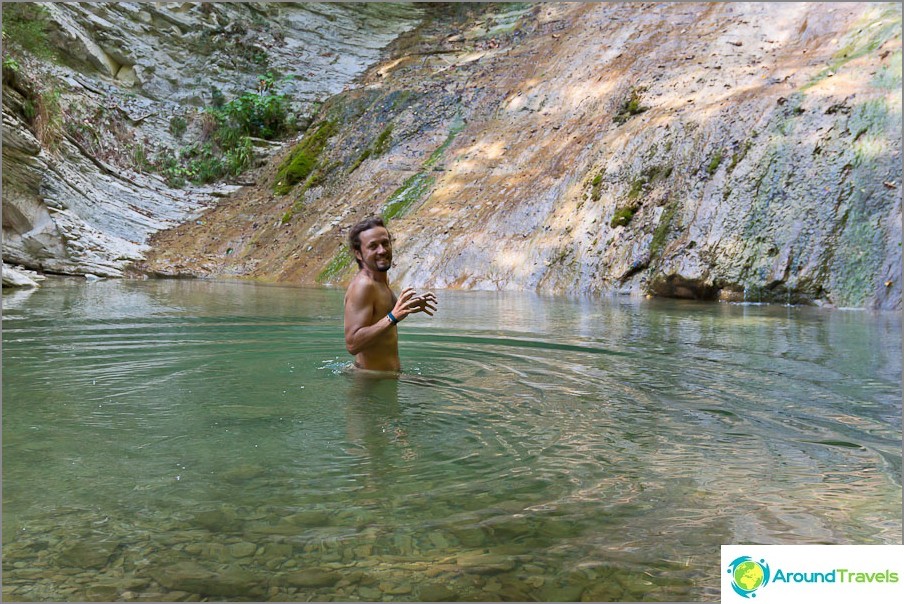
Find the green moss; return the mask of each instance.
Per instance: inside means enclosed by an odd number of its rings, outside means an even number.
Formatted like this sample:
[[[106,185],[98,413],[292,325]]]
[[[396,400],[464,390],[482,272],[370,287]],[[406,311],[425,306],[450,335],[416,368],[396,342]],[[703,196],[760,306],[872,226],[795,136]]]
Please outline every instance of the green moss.
[[[431,155],[424,163],[421,170],[407,179],[397,190],[393,192],[385,203],[382,212],[382,217],[387,221],[404,215],[414,203],[421,199],[424,195],[433,185],[436,179],[429,173],[442,158],[446,150],[451,144],[459,132],[463,130],[465,124],[460,116],[456,116],[450,128],[450,132],[445,140]]]
[[[650,246],[650,254],[651,258],[658,258],[661,254],[665,246],[675,216],[677,212],[678,203],[670,202],[665,208],[659,222],[654,231]]]
[[[431,169],[437,164],[453,141],[458,134],[464,129],[465,123],[461,116],[457,115],[451,124],[449,133],[443,143],[430,156],[423,166],[424,169]]]
[[[594,202],[598,202],[601,197],[601,188],[603,177],[604,171],[601,171],[592,179],[591,184],[591,197]]]
[[[295,185],[306,180],[318,165],[319,159],[328,139],[337,131],[336,122],[327,120],[321,123],[314,131],[307,134],[278,169],[275,180],[274,192],[281,195],[288,193]]]
[[[846,64],[868,54],[876,51],[889,40],[900,35],[902,23],[901,7],[899,3],[885,3],[875,7],[866,15],[853,25],[850,31],[843,40],[844,46],[836,52],[830,65],[822,70],[809,82],[800,89],[805,90],[813,86],[830,75],[836,73]],[[900,82],[900,66],[897,72]]]
[[[638,198],[648,185],[668,178],[674,169],[670,166],[651,166],[642,171],[640,175],[632,181],[626,198],[633,201]]]
[[[627,226],[639,208],[632,206],[625,206],[619,208],[616,210],[610,223],[610,227],[614,228],[618,226]]]
[[[378,157],[382,155],[389,149],[393,125],[389,124],[379,135],[352,164],[349,169],[349,175],[353,172],[367,159],[371,157]]]
[[[187,129],[187,122],[184,116],[176,115],[170,119],[169,127],[169,131],[175,138],[181,138]]]
[[[878,69],[871,82],[873,86],[887,90],[900,90],[902,86],[902,53],[899,49],[888,60],[887,64]]]
[[[414,202],[418,201],[423,195],[433,184],[436,181],[434,177],[425,172],[420,172],[408,178],[403,185],[392,194],[385,204],[383,209],[382,216],[386,221],[404,215]]]
[[[641,105],[641,93],[645,91],[645,88],[632,88],[622,103],[613,119],[616,124],[621,125],[628,121],[632,117],[648,110],[648,107]]]
[[[322,271],[318,275],[316,279],[319,283],[323,284],[332,282],[350,267],[354,264],[354,259],[347,247],[343,246],[338,250],[336,254]]]
[[[717,170],[722,161],[723,153],[721,148],[716,151],[716,152],[711,159],[707,168],[707,171],[710,176],[714,174]]]
[[[732,154],[732,158],[727,169],[728,173],[732,172],[739,162],[743,160],[749,150],[752,146],[752,142],[748,140],[745,143],[739,151]]]
[[[853,109],[847,123],[848,130],[854,134],[852,143],[854,154],[854,167],[867,164],[888,152],[886,135],[889,119],[889,109],[885,98],[876,98],[857,105]]]
[[[321,108],[326,121],[343,124],[349,124],[359,119],[371,106],[381,98],[381,92],[374,90],[356,90],[351,92],[343,93],[330,98]]]
[[[383,154],[389,149],[393,125],[389,124],[380,134],[372,146],[374,156],[378,157]]]
[[[644,188],[647,183],[646,179],[642,177],[632,180],[631,186],[627,195],[628,199],[631,200],[636,199],[640,195]]]

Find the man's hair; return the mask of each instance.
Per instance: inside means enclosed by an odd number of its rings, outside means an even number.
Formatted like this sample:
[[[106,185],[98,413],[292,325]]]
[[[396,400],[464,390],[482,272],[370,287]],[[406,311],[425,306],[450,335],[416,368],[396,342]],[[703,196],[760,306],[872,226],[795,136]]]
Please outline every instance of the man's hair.
[[[359,268],[363,265],[354,253],[361,250],[361,245],[360,234],[375,227],[381,227],[386,228],[383,219],[378,216],[372,216],[354,225],[351,229],[348,236],[350,248]]]

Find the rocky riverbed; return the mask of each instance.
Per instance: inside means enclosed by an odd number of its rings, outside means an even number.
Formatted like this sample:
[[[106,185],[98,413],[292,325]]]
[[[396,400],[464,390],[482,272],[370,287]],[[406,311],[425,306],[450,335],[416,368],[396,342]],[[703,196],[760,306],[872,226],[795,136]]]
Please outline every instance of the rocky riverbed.
[[[96,514],[84,509],[59,510],[47,524],[34,521],[16,528],[15,538],[4,538],[4,601],[531,601],[622,601],[687,599],[690,590],[689,582],[658,570],[632,569],[623,555],[616,566],[599,559],[565,566],[553,551],[540,551],[539,543],[576,536],[573,527],[561,519],[519,521],[516,516],[495,522],[470,512],[453,513],[427,530],[389,529],[378,524],[374,512],[363,508],[338,511],[330,508],[290,510],[269,506],[256,509],[223,505],[182,517],[164,517],[150,510],[130,518]]]

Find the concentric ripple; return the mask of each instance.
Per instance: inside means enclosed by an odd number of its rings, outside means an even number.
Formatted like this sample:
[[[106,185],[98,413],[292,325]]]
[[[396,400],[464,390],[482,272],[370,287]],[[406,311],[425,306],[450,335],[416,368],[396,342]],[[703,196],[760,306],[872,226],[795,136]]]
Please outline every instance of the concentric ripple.
[[[421,600],[440,595],[461,600],[664,600],[717,598],[720,543],[896,543],[901,532],[901,327],[898,315],[823,311],[813,309],[554,298],[526,294],[441,292],[436,317],[412,317],[399,327],[404,374],[397,379],[374,379],[352,371],[342,338],[342,291],[204,282],[79,282],[59,279],[30,294],[3,295],[3,501],[4,595],[10,599],[177,599],[189,594],[222,599]]]

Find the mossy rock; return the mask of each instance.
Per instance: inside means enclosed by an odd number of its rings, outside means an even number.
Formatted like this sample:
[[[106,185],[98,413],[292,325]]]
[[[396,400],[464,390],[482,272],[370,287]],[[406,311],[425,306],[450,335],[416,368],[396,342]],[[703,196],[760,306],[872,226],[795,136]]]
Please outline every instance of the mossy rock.
[[[328,139],[335,134],[338,128],[335,121],[323,121],[314,131],[307,134],[278,169],[275,181],[274,192],[281,195],[288,193],[295,185],[306,180],[318,166],[320,157]]]
[[[631,88],[628,94],[622,103],[613,119],[616,124],[621,125],[625,123],[631,118],[648,110],[649,108],[641,104],[641,94],[646,89],[641,87],[639,88]]]
[[[637,207],[631,206],[627,206],[616,209],[612,219],[610,222],[610,227],[614,228],[618,226],[625,226],[629,224],[638,209]]]
[[[354,264],[354,258],[346,246],[342,246],[333,258],[321,272],[317,277],[317,281],[323,284],[332,282]]]

